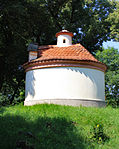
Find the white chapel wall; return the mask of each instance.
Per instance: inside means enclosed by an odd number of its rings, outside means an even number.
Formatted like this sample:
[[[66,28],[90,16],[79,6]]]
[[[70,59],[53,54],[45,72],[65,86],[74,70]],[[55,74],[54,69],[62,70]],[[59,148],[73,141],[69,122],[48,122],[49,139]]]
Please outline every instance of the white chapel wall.
[[[105,90],[104,83],[104,72],[95,69],[72,67],[58,67],[54,68],[51,68],[37,69],[26,72],[26,97],[25,101],[30,101],[43,100],[48,99],[46,100],[55,99],[73,99],[77,100],[79,99],[94,100],[103,101],[105,100],[105,96],[104,91]]]

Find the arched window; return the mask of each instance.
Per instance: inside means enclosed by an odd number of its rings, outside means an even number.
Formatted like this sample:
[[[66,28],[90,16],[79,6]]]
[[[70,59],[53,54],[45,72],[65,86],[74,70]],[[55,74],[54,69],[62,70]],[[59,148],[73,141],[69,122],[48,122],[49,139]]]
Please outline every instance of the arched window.
[[[63,43],[66,43],[66,39],[63,39]]]

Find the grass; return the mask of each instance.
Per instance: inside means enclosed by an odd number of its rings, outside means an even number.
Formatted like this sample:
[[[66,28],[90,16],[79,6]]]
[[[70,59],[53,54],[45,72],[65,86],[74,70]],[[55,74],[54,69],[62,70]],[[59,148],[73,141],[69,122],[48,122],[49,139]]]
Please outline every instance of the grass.
[[[27,107],[20,105],[5,107],[0,108],[0,149],[118,149],[119,147],[119,109],[114,109],[110,107],[105,108],[77,107],[66,106],[52,105],[45,104],[43,105],[38,105]]]

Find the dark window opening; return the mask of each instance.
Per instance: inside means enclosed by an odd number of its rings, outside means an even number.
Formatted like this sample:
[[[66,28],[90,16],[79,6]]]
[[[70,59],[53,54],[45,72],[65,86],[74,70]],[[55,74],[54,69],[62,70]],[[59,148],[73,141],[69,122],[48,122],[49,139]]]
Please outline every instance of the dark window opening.
[[[66,43],[66,41],[67,40],[63,39],[63,43]]]

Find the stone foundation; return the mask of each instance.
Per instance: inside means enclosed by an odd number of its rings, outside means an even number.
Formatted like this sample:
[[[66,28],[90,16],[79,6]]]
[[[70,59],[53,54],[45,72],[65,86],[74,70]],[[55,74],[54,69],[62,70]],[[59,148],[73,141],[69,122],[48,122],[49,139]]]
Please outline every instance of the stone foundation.
[[[26,106],[30,106],[38,104],[51,104],[64,105],[73,106],[77,106],[92,107],[105,107],[106,105],[105,101],[91,100],[77,99],[69,99],[71,100],[65,99],[59,99],[55,100],[57,99],[49,100],[50,99],[46,100],[36,100],[28,101],[24,101],[24,105]]]

